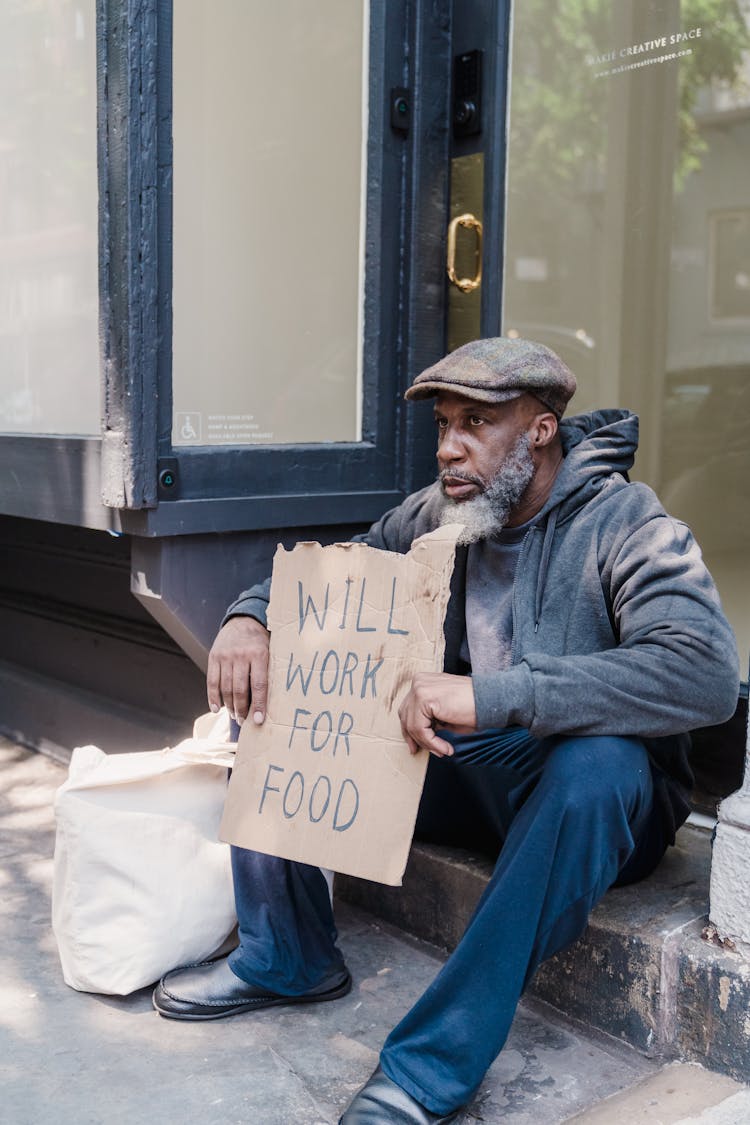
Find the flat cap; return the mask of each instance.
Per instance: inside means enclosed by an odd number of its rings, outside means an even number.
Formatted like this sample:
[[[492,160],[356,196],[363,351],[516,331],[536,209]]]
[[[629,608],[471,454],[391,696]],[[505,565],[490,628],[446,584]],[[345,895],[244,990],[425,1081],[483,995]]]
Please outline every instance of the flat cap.
[[[482,402],[495,403],[512,400],[524,393],[531,393],[560,419],[576,389],[576,378],[555,352],[543,345],[526,339],[498,337],[472,341],[455,350],[416,377],[404,397],[409,400],[427,399],[447,390]]]

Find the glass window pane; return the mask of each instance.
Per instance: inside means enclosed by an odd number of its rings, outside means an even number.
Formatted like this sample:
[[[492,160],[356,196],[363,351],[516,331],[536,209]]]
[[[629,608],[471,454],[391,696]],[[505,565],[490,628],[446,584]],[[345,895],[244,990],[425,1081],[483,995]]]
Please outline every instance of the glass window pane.
[[[359,440],[360,397],[362,170],[366,105],[368,8],[364,0],[226,0],[219,6],[204,0],[182,0],[174,6],[174,223],[173,444],[179,445],[254,444]]]
[[[590,0],[584,5],[575,0],[516,3],[512,58],[504,329],[541,340],[560,352],[579,377],[578,411],[607,406],[629,407],[642,418],[637,474],[654,486],[671,513],[686,520],[696,533],[739,638],[743,669],[750,646],[746,561],[750,543],[750,9],[749,0]]]
[[[35,3],[3,3],[0,7],[0,301],[0,431],[18,433],[98,434],[100,429],[98,318],[95,5],[71,0],[39,0]]]
[[[711,237],[712,285],[712,316],[716,321],[742,319],[750,328],[750,208],[743,210],[716,215],[712,217],[710,232]]]

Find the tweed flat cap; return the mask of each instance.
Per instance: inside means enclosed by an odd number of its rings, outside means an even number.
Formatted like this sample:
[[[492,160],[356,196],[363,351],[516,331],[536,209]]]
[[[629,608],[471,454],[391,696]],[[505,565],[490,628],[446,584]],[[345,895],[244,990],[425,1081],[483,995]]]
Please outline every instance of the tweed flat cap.
[[[450,391],[475,400],[492,403],[508,401],[530,392],[560,419],[576,388],[576,378],[564,363],[550,348],[532,341],[518,338],[499,337],[477,340],[463,345],[417,376],[405,394],[406,399],[415,400],[433,397],[441,391]]]

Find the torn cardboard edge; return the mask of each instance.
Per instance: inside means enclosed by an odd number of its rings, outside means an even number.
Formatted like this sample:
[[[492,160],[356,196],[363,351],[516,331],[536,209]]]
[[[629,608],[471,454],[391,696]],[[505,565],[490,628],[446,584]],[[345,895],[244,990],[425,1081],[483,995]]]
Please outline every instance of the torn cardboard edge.
[[[274,559],[268,622],[271,633],[267,716],[262,726],[243,724],[220,832],[221,839],[239,846],[393,885],[400,885],[407,860],[427,765],[427,751],[412,756],[402,736],[397,710],[417,672],[442,671],[444,648],[443,627],[460,527],[448,524],[416,540],[406,555],[379,550],[357,542],[323,547],[316,543],[299,543],[289,552],[280,545]]]

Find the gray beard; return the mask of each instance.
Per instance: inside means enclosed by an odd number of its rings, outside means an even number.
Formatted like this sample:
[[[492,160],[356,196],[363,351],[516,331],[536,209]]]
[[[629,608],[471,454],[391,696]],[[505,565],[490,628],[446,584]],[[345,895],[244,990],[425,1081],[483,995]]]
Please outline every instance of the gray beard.
[[[441,526],[452,523],[463,525],[457,542],[467,544],[488,538],[505,527],[532,479],[535,471],[530,449],[530,440],[527,434],[522,434],[500,466],[495,476],[485,491],[471,500],[460,502],[445,497],[440,521]]]

